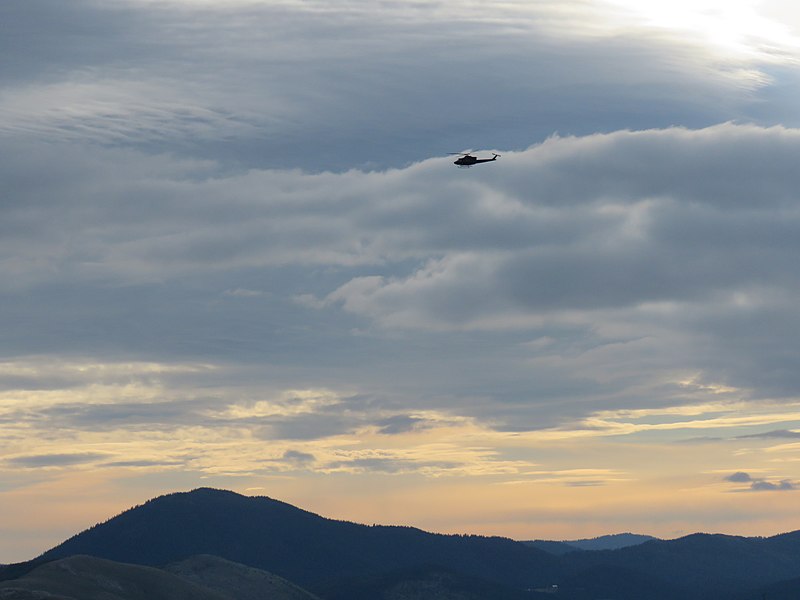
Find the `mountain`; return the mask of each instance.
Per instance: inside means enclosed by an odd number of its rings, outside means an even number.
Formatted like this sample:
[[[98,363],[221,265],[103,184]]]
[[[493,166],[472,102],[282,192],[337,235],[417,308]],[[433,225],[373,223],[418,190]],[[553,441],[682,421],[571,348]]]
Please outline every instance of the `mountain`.
[[[567,541],[535,540],[522,542],[527,545],[541,549],[555,555],[561,555],[579,550],[612,550],[641,544],[647,541],[658,539],[651,536],[628,533],[621,533],[592,538]]]
[[[601,571],[610,572],[616,568],[631,571],[655,581],[660,580],[682,590],[685,598],[729,598],[737,594],[776,582],[800,576],[800,531],[769,538],[749,538],[716,534],[694,534],[674,540],[652,540],[640,545],[609,551],[581,552],[568,554],[570,577],[582,581],[582,585],[588,585],[587,573]]]
[[[531,540],[521,542],[530,547],[536,548],[557,556],[561,556],[570,552],[579,551],[579,548],[571,545],[567,542],[544,540]]]
[[[268,572],[236,563],[212,555],[199,555],[164,567],[165,571],[200,586],[226,594],[237,600],[262,600],[266,598],[273,600],[320,600],[317,596],[278,576]]]
[[[591,551],[598,550],[613,550],[637,545],[657,539],[651,536],[628,533],[621,533],[592,538],[567,541],[564,543],[581,550],[587,550]]]
[[[0,599],[9,600],[154,600],[232,600],[232,597],[199,586],[158,569],[136,565],[122,564],[94,557],[80,555],[50,562],[37,567],[21,578],[0,582]]]
[[[560,573],[558,558],[545,552],[505,538],[433,534],[409,527],[369,526],[327,519],[268,497],[248,497],[226,491],[203,488],[192,491],[161,496],[77,535],[42,555],[39,560],[50,560],[77,554],[92,555],[120,562],[153,566],[161,566],[200,554],[215,555],[231,561],[272,572],[312,591],[330,582],[379,575],[424,564],[435,565],[461,573],[523,589],[547,586]]]
[[[18,578],[2,586],[28,581],[59,561],[73,555],[88,555],[129,564],[165,568],[164,576],[178,577],[203,589],[205,594],[229,594],[247,600],[270,588],[269,597],[278,600],[314,600],[307,590],[326,600],[416,600],[424,597],[445,600],[475,600],[476,593],[484,600],[515,600],[521,592],[535,599],[538,590],[556,591],[561,600],[759,600],[761,592],[789,598],[800,580],[800,531],[762,539],[698,533],[675,540],[653,540],[612,550],[586,550],[554,553],[504,538],[433,534],[409,527],[368,526],[328,519],[267,497],[246,497],[230,492],[206,488],[158,497],[77,535],[26,564],[12,565],[0,569],[0,580]],[[69,597],[71,592],[54,590],[53,594]],[[110,567],[100,564],[98,568],[104,574]],[[627,536],[614,542],[632,541]]]
[[[15,579],[22,577],[35,568],[50,561],[41,558],[37,558],[26,562],[0,565],[0,582],[8,580]]]

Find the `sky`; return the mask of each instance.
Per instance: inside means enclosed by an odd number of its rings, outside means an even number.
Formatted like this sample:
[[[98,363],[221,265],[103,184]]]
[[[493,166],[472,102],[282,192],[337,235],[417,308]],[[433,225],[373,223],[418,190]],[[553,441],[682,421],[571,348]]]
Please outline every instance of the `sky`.
[[[26,561],[74,534],[157,495],[209,486],[276,498],[330,518],[526,539],[574,539],[628,531],[672,538],[698,531],[766,536],[800,529],[800,311],[800,167],[800,7],[788,0],[460,0],[3,0],[0,14],[0,562]],[[500,153],[494,163],[458,170],[449,152]]]

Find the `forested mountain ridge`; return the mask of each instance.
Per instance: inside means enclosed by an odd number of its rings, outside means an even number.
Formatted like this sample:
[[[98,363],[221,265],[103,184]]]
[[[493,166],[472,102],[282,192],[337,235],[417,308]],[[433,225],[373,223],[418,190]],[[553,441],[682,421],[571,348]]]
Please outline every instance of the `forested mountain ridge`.
[[[205,488],[161,496],[80,533],[28,563],[0,567],[0,580],[21,579],[38,565],[80,554],[136,565],[164,568],[202,586],[210,583],[210,592],[227,593],[237,585],[242,586],[236,596],[260,590],[277,576],[288,581],[278,587],[288,593],[292,588],[300,595],[293,600],[312,600],[309,591],[323,600],[370,597],[379,600],[475,600],[478,589],[482,600],[513,600],[521,593],[533,598],[546,590],[565,600],[760,600],[765,589],[784,597],[800,597],[800,531],[766,538],[749,538],[723,535],[695,534],[675,540],[654,540],[614,550],[581,550],[557,555],[508,538],[434,534],[410,527],[370,526],[328,519],[268,497],[248,497],[226,491]]]
[[[225,491],[202,488],[191,492],[171,494],[154,499],[77,535],[43,554],[41,558],[47,560],[77,554],[87,554],[127,563],[160,566],[199,554],[215,555],[234,562],[267,570],[309,589],[343,578],[377,575],[422,564],[437,565],[523,589],[546,586],[560,569],[557,557],[506,538],[432,534],[411,527],[371,526],[328,519],[267,497],[248,497]]]
[[[675,583],[703,597],[709,597],[713,594],[732,595],[748,589],[795,577],[800,569],[800,532],[767,538],[751,538],[736,536],[697,533],[673,540],[652,540],[640,545],[610,551],[582,552],[569,555],[571,568],[578,570],[590,567],[623,568]]]

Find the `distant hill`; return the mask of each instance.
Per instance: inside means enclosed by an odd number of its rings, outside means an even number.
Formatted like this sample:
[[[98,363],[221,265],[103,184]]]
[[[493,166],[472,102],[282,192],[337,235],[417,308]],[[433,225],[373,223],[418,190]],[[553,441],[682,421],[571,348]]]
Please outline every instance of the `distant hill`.
[[[88,556],[77,556],[56,560],[36,568],[22,578],[0,583],[0,597],[4,600],[189,600],[321,600],[315,596],[287,581],[272,574],[212,556],[201,555],[167,566],[164,570],[115,562]],[[327,600],[548,600],[549,595],[515,589],[435,567],[423,567],[396,572],[378,577],[346,582],[325,591]]]
[[[658,539],[651,536],[629,533],[621,533],[586,539],[582,539],[564,542],[569,545],[577,548],[583,550],[593,551],[598,550],[614,550],[639,545],[648,541]]]
[[[21,578],[9,581],[0,582],[0,597],[4,600],[201,600],[233,600],[228,596],[199,586],[158,569],[136,565],[122,564],[90,556],[73,556],[39,566]]]
[[[0,565],[0,582],[13,579],[20,578],[35,568],[50,561],[40,557],[35,559],[20,563],[16,563]]]
[[[538,548],[556,555],[560,555],[579,550],[585,550],[589,551],[600,550],[613,550],[641,544],[648,541],[658,539],[651,536],[628,533],[620,533],[585,539],[562,541],[540,540],[534,540],[522,542],[527,545]]]
[[[688,597],[727,599],[744,591],[800,576],[800,532],[767,538],[749,538],[716,534],[695,534],[674,540],[653,540],[640,545],[609,551],[581,552],[568,554],[572,574],[600,569],[626,569],[654,579],[660,579],[684,590]]]
[[[164,570],[183,579],[204,587],[226,594],[237,600],[263,600],[267,597],[271,600],[320,600],[317,596],[278,576],[268,572],[229,561],[215,556],[201,555],[192,557],[180,562],[167,565]]]
[[[332,581],[378,575],[423,564],[435,565],[480,578],[523,589],[540,587],[558,576],[560,567],[557,558],[545,552],[505,538],[432,534],[410,527],[369,526],[327,519],[276,500],[264,497],[246,497],[232,492],[203,488],[189,492],[171,494],[154,499],[77,535],[42,555],[43,560],[86,554],[126,563],[161,566],[200,554],[214,555],[235,562],[269,571],[311,590]]]

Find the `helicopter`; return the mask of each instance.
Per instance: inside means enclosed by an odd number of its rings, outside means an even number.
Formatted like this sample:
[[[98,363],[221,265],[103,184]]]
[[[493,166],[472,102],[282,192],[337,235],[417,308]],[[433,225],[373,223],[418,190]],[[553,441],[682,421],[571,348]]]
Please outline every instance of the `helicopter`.
[[[448,153],[452,155],[458,155],[461,157],[454,161],[454,164],[460,167],[464,167],[468,168],[476,164],[495,161],[500,155],[496,153],[493,153],[493,157],[489,159],[480,159],[473,156],[472,157],[471,152]]]

